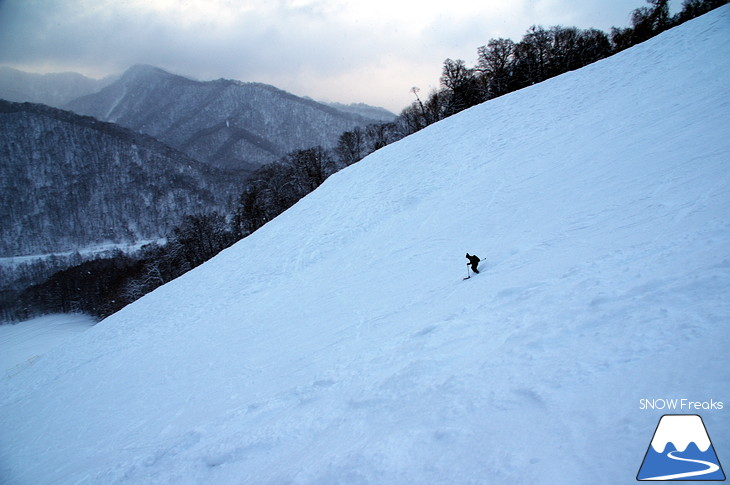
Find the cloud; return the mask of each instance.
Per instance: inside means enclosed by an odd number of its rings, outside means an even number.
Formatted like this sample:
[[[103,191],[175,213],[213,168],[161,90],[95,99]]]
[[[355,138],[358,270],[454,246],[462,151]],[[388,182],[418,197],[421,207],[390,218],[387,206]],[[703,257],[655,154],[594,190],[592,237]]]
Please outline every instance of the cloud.
[[[517,40],[531,24],[594,26],[606,29],[612,24],[596,25],[591,19],[621,18],[614,24],[625,25],[624,20],[640,0],[587,0],[579,3],[566,0],[482,0],[452,0],[438,4],[425,4],[420,0],[371,0],[367,2],[329,0],[0,0],[0,63],[35,71],[74,70],[96,77],[121,71],[133,64],[146,63],[201,79],[224,77],[269,83],[299,94],[345,102],[387,103],[389,108],[397,111],[412,100],[408,91],[414,84],[427,91],[438,83],[442,61],[447,57],[475,61],[477,47],[496,37],[510,37]]]

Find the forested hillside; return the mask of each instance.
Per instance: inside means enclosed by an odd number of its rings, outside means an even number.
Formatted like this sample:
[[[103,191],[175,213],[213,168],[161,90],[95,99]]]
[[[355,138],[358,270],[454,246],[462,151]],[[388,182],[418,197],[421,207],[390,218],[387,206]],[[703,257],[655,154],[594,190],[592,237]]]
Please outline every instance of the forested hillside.
[[[209,167],[147,136],[107,123],[41,105],[0,102],[0,257],[71,250],[95,244],[131,242],[162,237],[187,214],[223,210],[240,188],[242,177]]]
[[[208,82],[200,82],[172,74],[151,66],[140,65],[130,68],[119,80],[97,93],[82,97],[65,106],[75,112],[118,124],[151,135],[197,159],[217,167],[253,170],[268,162],[274,161],[294,150],[320,145],[327,147],[335,145],[340,134],[357,126],[364,126],[377,120],[357,114],[336,109],[308,99],[298,97],[269,85],[220,79]]]

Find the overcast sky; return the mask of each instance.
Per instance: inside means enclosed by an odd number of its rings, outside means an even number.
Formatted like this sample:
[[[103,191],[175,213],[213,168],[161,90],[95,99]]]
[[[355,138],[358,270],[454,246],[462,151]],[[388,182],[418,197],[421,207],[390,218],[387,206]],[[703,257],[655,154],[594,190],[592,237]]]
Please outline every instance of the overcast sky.
[[[628,27],[630,11],[647,4],[642,0],[369,0],[359,1],[313,0],[0,0],[0,64],[34,72],[76,71],[93,78],[118,73],[137,63],[151,64],[175,73],[201,80],[225,78],[268,83],[301,96],[346,103],[359,102],[383,106],[397,113],[414,99],[410,89],[416,85],[426,94],[438,84],[444,58],[463,59],[471,66],[475,63],[477,48],[493,38],[507,37],[517,41],[532,24],[594,27],[607,31],[613,26]]]

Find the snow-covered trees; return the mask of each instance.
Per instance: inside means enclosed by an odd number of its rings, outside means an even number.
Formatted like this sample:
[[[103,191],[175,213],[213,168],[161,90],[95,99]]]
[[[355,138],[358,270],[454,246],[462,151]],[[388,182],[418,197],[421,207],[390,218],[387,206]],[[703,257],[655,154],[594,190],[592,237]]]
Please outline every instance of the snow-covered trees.
[[[186,214],[204,211],[225,210],[228,199],[235,196],[245,175],[211,168],[176,151],[152,138],[117,126],[42,105],[11,103],[0,100],[0,257],[62,252],[99,244],[130,242],[159,238]]]

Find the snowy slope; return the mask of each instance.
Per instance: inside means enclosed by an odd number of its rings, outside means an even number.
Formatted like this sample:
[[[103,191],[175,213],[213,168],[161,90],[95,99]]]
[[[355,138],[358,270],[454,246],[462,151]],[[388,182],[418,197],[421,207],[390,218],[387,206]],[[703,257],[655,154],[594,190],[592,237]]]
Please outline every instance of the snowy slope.
[[[612,58],[474,108],[379,151],[335,176],[276,220],[202,266],[136,302],[0,384],[0,482],[11,484],[306,484],[633,483],[661,411],[640,410],[639,399],[672,397],[729,402],[730,240],[730,7],[725,7]],[[730,428],[726,410],[701,412],[721,461],[730,451]],[[467,251],[483,258],[482,274],[463,282]]]
[[[77,334],[86,330],[96,323],[95,318],[81,314],[58,314],[39,317],[21,323],[0,325],[0,347],[3,351],[0,355],[0,375],[13,374],[53,348],[66,342]]]

